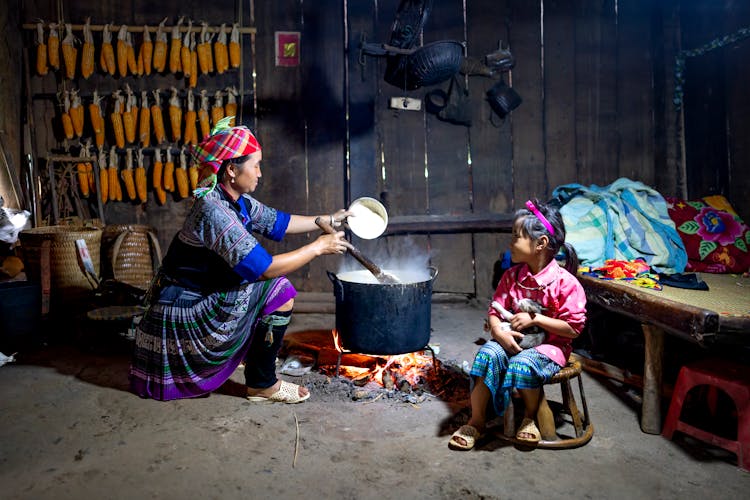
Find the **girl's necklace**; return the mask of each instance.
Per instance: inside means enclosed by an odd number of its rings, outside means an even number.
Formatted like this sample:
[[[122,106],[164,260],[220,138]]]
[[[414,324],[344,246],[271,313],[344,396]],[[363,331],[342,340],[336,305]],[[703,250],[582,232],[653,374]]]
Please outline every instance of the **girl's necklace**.
[[[530,287],[523,284],[519,281],[518,277],[518,273],[517,271],[516,280],[516,284],[521,288],[525,290],[532,291],[542,291],[544,290],[555,281],[556,281],[557,277],[552,278],[549,282],[534,287]]]

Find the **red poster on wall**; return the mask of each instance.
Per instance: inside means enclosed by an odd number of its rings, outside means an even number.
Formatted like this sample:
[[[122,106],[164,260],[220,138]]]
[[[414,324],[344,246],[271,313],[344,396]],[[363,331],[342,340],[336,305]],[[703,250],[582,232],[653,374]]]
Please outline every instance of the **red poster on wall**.
[[[301,36],[300,32],[277,31],[275,34],[276,58],[275,56],[276,66],[298,66],[300,59],[300,40]]]

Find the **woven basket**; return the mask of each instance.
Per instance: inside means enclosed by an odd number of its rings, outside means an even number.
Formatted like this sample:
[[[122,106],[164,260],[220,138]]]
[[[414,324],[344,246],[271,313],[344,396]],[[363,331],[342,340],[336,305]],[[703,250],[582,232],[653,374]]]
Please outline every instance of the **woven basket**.
[[[150,283],[161,261],[161,251],[155,231],[152,227],[146,225],[130,224],[115,224],[106,226],[103,231],[101,244],[102,250],[102,277],[114,279],[144,290],[148,289]]]
[[[50,241],[50,309],[54,310],[60,307],[78,303],[89,297],[96,286],[95,280],[87,275],[79,258],[75,241],[81,239],[85,241],[97,277],[100,270],[100,250],[102,231],[96,228],[87,228],[76,226],[45,226],[22,231],[19,235],[27,276],[31,282],[41,282],[41,257],[43,242]]]

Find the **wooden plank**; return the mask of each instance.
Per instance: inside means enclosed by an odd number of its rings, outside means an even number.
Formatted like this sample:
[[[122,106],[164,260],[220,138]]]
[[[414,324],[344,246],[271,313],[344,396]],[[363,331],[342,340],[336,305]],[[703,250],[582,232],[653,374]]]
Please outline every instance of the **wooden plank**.
[[[469,149],[467,127],[439,120],[435,114],[426,113],[426,155],[428,178],[428,194],[427,207],[430,214],[468,213],[472,210],[470,176],[468,153]],[[430,238],[433,265],[438,268],[443,283],[450,283],[450,291],[458,293],[475,293],[474,278],[475,274],[471,234],[439,235],[434,233]],[[463,2],[459,0],[434,2],[424,37],[425,44],[435,41],[450,40],[464,43],[464,21]],[[459,96],[466,85],[466,78],[457,74],[452,91]],[[424,94],[435,89],[443,89],[447,94],[451,90],[451,80],[423,89]]]
[[[576,149],[575,122],[576,113],[575,100],[575,38],[570,35],[575,32],[574,0],[554,0],[544,5],[544,115],[546,150],[545,161],[546,165],[545,169],[550,196],[555,187],[565,184],[578,182],[575,153]]]
[[[548,191],[545,169],[543,89],[541,66],[539,62],[541,54],[541,2],[514,2],[512,6],[511,47],[517,60],[516,68],[512,71],[512,85],[524,100],[521,106],[511,113],[513,129],[513,172],[514,194],[513,207],[518,208],[529,198],[547,199]]]
[[[605,185],[613,182],[618,174],[616,163],[617,157],[616,100],[615,53],[616,22],[614,12],[615,1],[601,2],[597,0],[580,0],[576,7],[576,133],[578,176],[580,183]]]

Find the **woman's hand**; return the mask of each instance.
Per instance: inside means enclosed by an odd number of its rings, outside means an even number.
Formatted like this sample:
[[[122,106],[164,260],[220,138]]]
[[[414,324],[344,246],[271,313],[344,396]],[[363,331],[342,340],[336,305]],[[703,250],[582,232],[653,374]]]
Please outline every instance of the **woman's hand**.
[[[317,238],[314,243],[318,251],[318,255],[337,254],[341,254],[353,246],[344,238],[345,234],[342,230],[335,233],[331,234],[323,234]]]
[[[329,220],[327,220],[333,228],[339,228],[345,219],[352,214],[352,213],[344,209],[341,209],[329,216]]]

